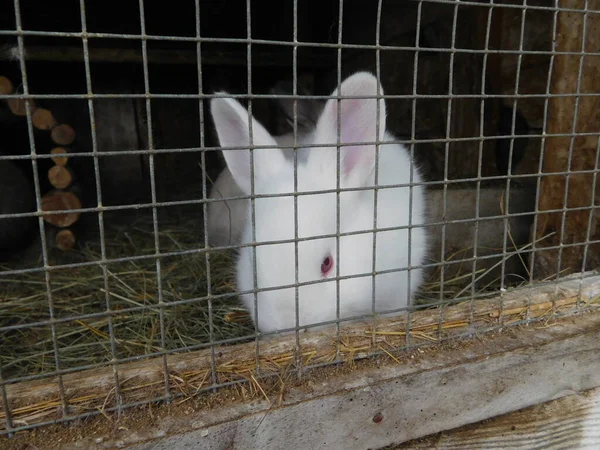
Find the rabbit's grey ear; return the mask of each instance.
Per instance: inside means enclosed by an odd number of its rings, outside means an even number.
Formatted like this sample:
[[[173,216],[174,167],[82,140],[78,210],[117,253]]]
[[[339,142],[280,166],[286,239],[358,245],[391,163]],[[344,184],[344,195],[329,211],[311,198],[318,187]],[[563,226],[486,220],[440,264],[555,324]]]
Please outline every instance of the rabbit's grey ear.
[[[297,121],[298,129],[308,130],[315,127],[323,107],[323,102],[313,99],[296,99],[297,107]],[[275,100],[278,110],[292,130],[294,126],[294,99],[290,98],[280,98]],[[271,93],[275,95],[293,95],[293,86],[292,82],[286,80],[280,81],[271,89]],[[300,83],[297,85],[297,95],[311,95],[307,87]]]
[[[310,99],[297,99],[297,120],[298,128],[310,129],[315,127],[323,107],[323,106],[318,100]],[[294,125],[294,103],[293,99],[285,99],[282,104],[285,111],[286,119],[292,129]]]

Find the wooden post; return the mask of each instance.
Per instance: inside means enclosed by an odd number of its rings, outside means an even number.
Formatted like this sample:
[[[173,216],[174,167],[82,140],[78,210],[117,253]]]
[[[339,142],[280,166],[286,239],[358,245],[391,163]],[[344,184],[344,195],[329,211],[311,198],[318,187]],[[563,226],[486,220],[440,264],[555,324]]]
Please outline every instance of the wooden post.
[[[568,96],[550,98],[547,133],[597,133],[600,129],[600,110],[597,96],[576,96],[580,63],[582,72],[579,93],[600,93],[600,56],[585,56],[565,54],[555,56],[552,72],[551,94],[573,94]],[[543,176],[538,207],[540,211],[565,208],[590,207],[600,200],[600,190],[596,190],[595,201],[591,197],[594,174],[573,173],[567,176],[563,175]],[[553,137],[546,140],[543,168],[544,174],[569,171],[576,172],[594,169],[598,142],[596,135],[574,137]],[[600,15],[575,12],[558,12],[557,24],[556,52],[581,52],[583,38],[585,53],[600,52]],[[562,230],[563,212],[540,214],[533,238],[537,240],[551,233],[555,233],[537,244],[537,248],[568,244],[583,244],[587,239],[590,210],[583,209],[566,212],[563,235]],[[534,254],[534,277],[540,278],[582,270],[584,245],[562,247],[561,263],[559,268],[559,249],[539,250]],[[586,267],[596,267],[600,262],[600,245],[594,244],[589,246]],[[596,208],[588,239],[596,240],[600,237],[599,214]],[[559,7],[581,9],[586,8],[584,0],[562,0]],[[600,10],[600,0],[589,0],[587,10]],[[572,145],[573,151],[569,167],[569,150]],[[584,21],[586,21],[586,35],[584,36]],[[565,191],[568,187],[566,206]],[[580,102],[576,112],[576,101]],[[573,129],[576,114],[576,123]]]

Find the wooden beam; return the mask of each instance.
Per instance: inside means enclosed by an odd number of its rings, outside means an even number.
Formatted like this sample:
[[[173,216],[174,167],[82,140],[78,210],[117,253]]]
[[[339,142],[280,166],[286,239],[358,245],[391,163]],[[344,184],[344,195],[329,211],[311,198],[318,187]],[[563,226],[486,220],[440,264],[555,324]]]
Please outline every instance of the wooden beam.
[[[265,401],[245,408],[232,407],[188,415],[189,432],[176,433],[176,423],[166,421],[155,428],[145,430],[148,442],[133,446],[132,450],[159,450],[193,448],[221,448],[223,442],[230,443],[232,449],[259,448],[267,450],[287,448],[286,443],[294,442],[295,448],[340,448],[351,450],[382,447],[487,419],[579,391],[600,386],[600,374],[597,369],[600,362],[597,334],[600,329],[600,316],[596,315],[556,324],[550,333],[534,329],[522,330],[505,339],[487,341],[477,348],[440,352],[436,355],[421,358],[410,370],[404,365],[376,368],[316,382],[310,392],[289,393],[283,407],[273,408]],[[508,340],[517,338],[524,345],[496,352],[492,349],[506,345]],[[570,328],[577,333],[568,337],[566,331]],[[127,438],[112,442],[130,442]],[[232,420],[223,420],[229,414]]]
[[[552,72],[551,94],[571,94],[570,96],[554,97],[549,100],[549,109],[547,133],[597,133],[600,128],[600,118],[597,96],[578,96],[577,93],[600,93],[600,56],[565,54],[555,56]],[[539,207],[540,213],[535,233],[537,239],[550,233],[554,234],[540,243],[538,247],[558,246],[564,244],[583,244],[587,239],[590,210],[584,209],[575,211],[559,212],[543,214],[543,210],[583,207],[590,207],[600,201],[600,189],[596,190],[595,199],[591,199],[594,174],[545,175],[541,182]],[[571,171],[594,170],[598,145],[598,135],[547,138],[543,169],[544,174]],[[583,39],[585,52],[600,52],[600,15],[575,12],[558,12],[555,51],[568,52],[581,52]],[[564,274],[582,270],[585,247],[580,245],[535,252],[534,259],[534,275],[538,278],[547,278],[560,272]],[[559,7],[594,10],[600,10],[600,0],[562,0]],[[586,267],[597,267],[600,263],[600,244],[589,245]],[[599,210],[595,208],[589,236],[590,240],[597,240],[600,236]],[[569,152],[572,147],[573,154],[569,165]],[[568,192],[565,205],[565,192],[567,188]]]
[[[538,448],[597,448],[600,437],[600,389],[592,389],[557,399],[479,423],[470,425],[399,445],[394,450],[440,449],[438,450],[468,448],[474,449],[499,448],[509,448],[513,450],[521,450],[531,449],[533,444]]]

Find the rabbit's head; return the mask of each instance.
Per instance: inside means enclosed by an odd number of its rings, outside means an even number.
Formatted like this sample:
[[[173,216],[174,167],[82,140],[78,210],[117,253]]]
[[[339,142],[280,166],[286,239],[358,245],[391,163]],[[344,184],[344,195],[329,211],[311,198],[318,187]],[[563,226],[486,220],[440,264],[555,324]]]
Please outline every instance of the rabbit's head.
[[[373,189],[360,189],[373,186],[376,155],[375,140],[382,140],[385,132],[385,106],[383,100],[376,101],[375,96],[384,94],[375,77],[367,73],[358,73],[345,80],[326,103],[316,125],[306,162],[294,164],[277,146],[275,139],[234,99],[214,98],[211,108],[221,147],[243,147],[243,150],[225,150],[223,154],[232,175],[244,193],[258,196],[248,209],[245,227],[237,265],[237,288],[241,292],[259,289],[256,295],[252,292],[242,293],[242,298],[254,318],[258,304],[257,325],[262,332],[294,328],[297,324],[304,326],[335,320],[339,311],[342,318],[371,312],[373,256],[373,231],[339,237],[339,254],[336,233],[348,233],[373,229]],[[274,148],[255,148],[251,165],[249,129],[251,124],[253,146],[273,146]],[[340,189],[354,189],[340,192],[338,209],[338,166]],[[339,298],[336,277],[339,271],[340,277],[352,277],[339,280]],[[338,132],[341,145],[338,159]],[[300,283],[296,297],[295,283]],[[346,98],[338,102],[338,95]]]

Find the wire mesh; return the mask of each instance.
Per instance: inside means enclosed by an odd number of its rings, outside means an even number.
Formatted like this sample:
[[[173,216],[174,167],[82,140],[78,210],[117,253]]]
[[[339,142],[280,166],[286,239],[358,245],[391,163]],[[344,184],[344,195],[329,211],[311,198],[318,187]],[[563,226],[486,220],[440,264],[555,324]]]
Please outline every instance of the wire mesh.
[[[400,317],[393,352],[436,344],[450,336],[446,326],[448,307],[467,302],[467,323],[452,338],[507,326],[504,298],[509,289],[525,286],[530,293],[545,285],[558,286],[565,271],[564,252],[581,251],[580,265],[569,269],[582,281],[591,274],[599,241],[595,232],[596,186],[600,148],[600,130],[580,129],[580,103],[598,95],[582,88],[586,64],[597,64],[600,52],[590,50],[584,37],[577,52],[556,49],[560,13],[582,14],[581,36],[587,36],[598,13],[585,1],[581,10],[541,4],[434,0],[407,2],[412,19],[399,22],[410,29],[400,36],[393,31],[403,7],[379,0],[373,10],[371,33],[355,30],[357,9],[342,0],[330,2],[332,23],[319,39],[305,38],[306,7],[296,0],[285,2],[290,19],[277,35],[261,32],[259,2],[246,1],[241,16],[244,29],[240,37],[223,22],[224,36],[212,36],[210,4],[195,0],[190,36],[153,33],[157,18],[148,2],[138,0],[136,23],[140,32],[96,31],[90,3],[78,1],[78,30],[47,30],[24,12],[20,0],[13,0],[14,25],[0,25],[0,41],[10,49],[0,67],[16,75],[16,92],[0,93],[0,127],[8,134],[9,101],[24,101],[25,152],[0,154],[0,164],[28,164],[36,203],[28,211],[0,211],[0,227],[20,218],[36,221],[39,235],[32,245],[39,257],[30,261],[23,251],[0,267],[0,341],[22,346],[22,358],[0,350],[1,435],[109,412],[123,413],[127,408],[183,396],[171,357],[201,350],[207,370],[193,375],[196,395],[292,370],[300,377],[306,369],[344,362],[350,350],[343,327],[358,320],[368,321],[370,348],[356,358],[391,352],[379,348],[378,327],[382,319]],[[87,184],[92,190],[80,207],[44,211],[44,198],[50,190],[42,176],[52,157],[32,118],[37,104],[55,106],[62,101],[84,101],[89,129],[75,130],[90,137],[77,142],[68,158],[74,163],[91,161]],[[75,63],[83,67],[84,81],[81,92],[55,92],[38,88],[37,61],[51,61],[34,40],[59,39],[74,39],[82,50]],[[275,133],[256,117],[266,117],[264,104],[292,100],[291,135],[291,189],[267,189],[259,179],[284,146],[263,141]],[[127,100],[141,116],[136,131],[142,148],[105,148],[106,125],[97,116],[98,101]],[[215,124],[206,120],[208,103],[217,99],[247,103],[242,119],[249,126],[239,146],[221,145],[211,134]],[[143,167],[148,196],[141,200],[120,192],[125,201],[110,203],[105,171],[111,176],[111,157],[131,157]],[[211,204],[245,201],[247,224],[242,241],[213,245],[209,231]],[[161,81],[154,45],[168,44],[173,54],[192,48],[193,88],[191,94]],[[210,187],[223,172],[214,154],[248,153],[249,193],[214,197]],[[56,229],[48,218],[68,213],[91,218],[87,238],[79,246],[79,258],[65,257],[51,242]],[[569,139],[565,170],[552,170],[552,178],[563,177],[562,206],[540,208],[547,180],[545,143],[556,138]],[[11,396],[15,385],[42,380],[56,388],[57,400],[34,419],[27,420]],[[306,100],[335,107],[335,140],[326,143],[304,138],[300,131]],[[65,385],[65,376],[109,368],[111,388],[100,404],[81,403]],[[375,103],[374,129],[375,139],[344,142],[344,101]],[[380,186],[381,155],[388,142],[378,132],[384,123],[409,159],[408,179]],[[267,246],[290,249],[293,244],[293,276],[271,287],[255,264]],[[356,147],[374,147],[373,185],[344,187],[345,151]],[[96,65],[113,54],[113,62],[132,63],[142,72],[135,91],[111,92]],[[301,151],[309,149],[309,156],[335,150],[336,181],[307,187]],[[132,397],[128,366],[151,360],[160,362],[160,385],[144,397]],[[172,196],[163,176],[172,160],[197,157],[192,191]],[[376,309],[381,277],[392,275],[407,282],[396,287],[410,297],[416,287],[427,292],[404,307]],[[306,204],[315,196],[336,196],[334,226],[308,234]],[[269,336],[294,333],[292,367],[265,368],[264,352]],[[259,327],[279,312],[259,312],[262,298],[293,290],[293,315],[285,327]],[[291,199],[292,232],[282,238],[259,229],[266,206],[282,204]],[[334,276],[307,277],[306,249],[333,240]],[[320,361],[305,357],[303,334],[326,326],[335,342],[335,353]],[[405,224],[386,225],[382,216],[382,192],[408,190]],[[556,92],[552,75],[559,57],[578,57],[575,92]],[[383,249],[387,252],[406,252],[406,266],[380,269],[383,235],[401,230],[407,241],[400,249]],[[334,313],[307,323],[307,292],[324,292],[333,285]],[[373,201],[365,209],[374,213],[359,230],[347,226],[348,214],[341,205],[350,193]],[[549,102],[574,101],[572,122],[568,132],[548,132]],[[252,344],[252,361],[239,373],[219,366],[223,347]],[[376,77],[376,95],[344,95],[344,81],[360,68]],[[160,117],[162,101],[192,102],[198,120]],[[440,209],[422,224],[412,218],[425,206],[419,194],[423,188],[441,193]],[[531,14],[552,15],[552,26],[541,47],[531,45]],[[237,94],[227,87],[225,65],[213,54],[226,55],[230,45],[237,45]],[[508,139],[507,174],[489,169],[490,145]],[[348,270],[343,264],[353,265],[343,244],[370,235],[368,250],[352,252],[354,259],[368,262],[366,270]],[[348,312],[349,289],[369,279],[368,307]],[[556,252],[554,274],[541,280],[535,277],[537,251]],[[163,137],[163,128],[180,120],[188,126],[198,145]],[[510,108],[509,134],[488,129],[497,119],[488,107],[492,101]],[[494,40],[500,18],[510,13],[519,24],[507,24],[517,38],[515,47]],[[543,93],[531,87],[526,58],[544,58]],[[475,317],[479,300],[498,301],[498,322],[484,324]],[[538,233],[549,214],[561,214],[557,241],[550,246]],[[570,198],[573,178],[590,179],[590,203],[576,204]],[[251,289],[240,289],[236,263],[238,253],[252,260]],[[495,70],[511,72],[492,58],[515,58],[514,70],[502,88],[488,86]],[[532,210],[514,211],[514,191],[526,185],[535,189]],[[469,148],[468,157],[476,160],[476,171],[459,173],[451,163],[461,146]],[[528,119],[541,123],[524,134],[517,133],[517,115],[528,101],[535,106]],[[497,213],[481,214],[487,206],[483,192],[492,185],[502,190]],[[528,138],[528,169],[514,169],[517,139]],[[455,210],[468,208],[455,198],[458,188],[475,193],[468,218],[455,218]],[[593,166],[578,163],[579,139],[593,139]],[[499,248],[486,248],[486,223],[502,223]],[[517,247],[510,228],[513,223],[525,223],[532,229],[527,242]],[[569,236],[568,222],[577,213],[586,213],[580,241]],[[442,83],[439,90],[422,85],[434,57]],[[325,67],[305,67],[304,54],[329,50]],[[290,93],[260,93],[291,71]],[[425,311],[433,318],[434,333],[425,337],[414,321]],[[427,246],[439,237],[439,247],[418,261],[423,230],[429,230]],[[528,295],[524,315],[509,321],[512,326],[537,320]],[[453,248],[456,227],[471,234],[468,249]],[[269,64],[268,57],[289,49],[288,61],[276,71]],[[316,80],[312,93],[303,92],[300,85],[301,68]],[[521,283],[510,279],[510,261],[522,260]],[[440,116],[436,130],[424,130],[424,117]],[[469,41],[461,27],[465,20],[478,30]],[[446,7],[444,20],[431,20],[432,9]],[[590,309],[580,290],[575,311]],[[400,86],[399,67],[407,73],[408,87]],[[323,293],[310,307],[318,310],[328,297]],[[420,281],[423,269],[429,270],[436,281]],[[469,133],[461,132],[465,120],[476,120]],[[274,268],[286,264],[283,255],[270,261]],[[117,42],[121,49],[98,50],[109,42]],[[321,111],[311,136],[322,130]],[[174,170],[175,185],[188,181]],[[247,310],[240,306],[239,298],[251,299]],[[311,222],[330,211],[316,210]],[[142,244],[134,241],[137,234],[146,236]],[[414,180],[417,168],[426,180]],[[494,281],[483,281],[495,269]],[[398,119],[405,110],[408,123]]]

